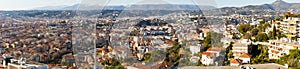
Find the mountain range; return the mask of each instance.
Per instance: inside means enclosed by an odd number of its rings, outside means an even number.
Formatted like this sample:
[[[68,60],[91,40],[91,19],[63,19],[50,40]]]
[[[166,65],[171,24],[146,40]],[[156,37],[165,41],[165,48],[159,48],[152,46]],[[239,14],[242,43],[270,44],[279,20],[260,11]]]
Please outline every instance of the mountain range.
[[[224,7],[219,9],[228,10],[239,10],[243,9],[250,10],[274,10],[281,11],[279,10],[288,11],[292,9],[297,10],[295,9],[300,9],[300,3],[288,3],[284,1],[280,0],[278,0],[270,4],[256,5],[250,5],[242,7]]]
[[[101,10],[99,9],[108,10],[200,10],[198,9],[205,10],[219,9],[228,10],[237,10],[241,9],[252,10],[282,10],[287,11],[293,9],[300,9],[300,3],[288,3],[284,1],[280,0],[278,0],[270,4],[256,5],[250,5],[242,7],[229,7],[217,8],[213,6],[199,5],[194,5],[172,4],[147,4],[137,5],[125,6],[121,5],[117,6],[107,6],[91,5],[77,4],[70,6],[50,6],[40,7],[32,9],[33,10]]]
[[[134,5],[126,6],[122,5],[116,6],[107,6],[93,5],[77,4],[70,6],[48,6],[35,8],[32,10],[47,10],[45,9],[52,10],[201,10],[199,9],[203,10],[207,10],[216,9],[216,7],[210,6],[200,5],[196,5],[180,4],[150,4]]]

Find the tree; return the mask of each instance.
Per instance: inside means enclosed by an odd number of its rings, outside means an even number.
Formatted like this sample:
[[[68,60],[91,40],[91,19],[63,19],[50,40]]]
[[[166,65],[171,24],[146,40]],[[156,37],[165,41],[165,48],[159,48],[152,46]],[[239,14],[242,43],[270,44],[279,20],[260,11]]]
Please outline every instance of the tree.
[[[211,36],[212,36],[210,31],[206,37],[205,37],[203,45],[204,45],[204,51],[205,51],[213,45],[211,45],[212,41]]]
[[[284,56],[280,58],[281,59],[275,62],[283,65],[286,64],[290,65],[289,66],[289,67],[299,69],[300,67],[299,68],[300,62],[299,63],[300,57],[300,55],[299,57],[300,53],[300,50],[296,49],[294,50],[290,50],[290,54],[286,55],[284,55]]]
[[[251,59],[251,63],[256,64],[264,63],[268,63],[269,62],[268,55],[268,48],[267,47],[262,45],[255,46],[256,49],[252,50],[253,52],[252,51],[254,58]]]
[[[227,55],[228,58],[232,58],[233,53],[232,50],[230,50]]]
[[[277,35],[277,31],[275,26],[273,26],[272,34],[271,35],[271,39],[275,39]]]
[[[265,33],[259,33],[257,37],[256,36],[256,40],[261,42],[265,42],[269,39],[267,34]]]
[[[224,37],[222,34],[214,32],[208,32],[208,33],[203,42],[204,50],[205,52],[208,48],[212,47],[212,43],[213,44],[217,46],[222,46],[217,44],[221,44],[220,40],[222,40],[220,39]]]
[[[245,39],[250,39],[251,38],[251,34],[250,33],[246,33],[243,37]]]
[[[258,27],[257,27],[260,32],[264,32],[266,28],[271,27],[270,23],[266,23],[265,21],[261,21]]]
[[[259,21],[260,24],[265,24],[265,20],[261,20],[263,21]]]
[[[251,30],[251,28],[250,24],[241,24],[238,28],[238,30],[240,33],[245,34],[246,32]]]
[[[255,28],[251,30],[251,35],[254,36],[258,35],[259,31],[257,28]]]

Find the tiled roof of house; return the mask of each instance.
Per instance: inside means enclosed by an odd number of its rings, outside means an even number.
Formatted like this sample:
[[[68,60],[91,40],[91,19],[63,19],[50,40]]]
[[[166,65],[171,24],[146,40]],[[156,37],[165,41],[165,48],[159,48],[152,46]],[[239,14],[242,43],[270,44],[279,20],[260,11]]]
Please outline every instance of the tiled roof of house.
[[[217,48],[213,47],[215,48],[208,48],[207,52],[208,51],[221,51],[221,48]]]
[[[214,55],[212,52],[203,52],[202,55],[210,56],[210,57]]]
[[[229,62],[232,64],[232,63],[235,64],[239,64],[243,61],[239,59],[233,59]]]
[[[279,22],[272,22],[272,24],[279,24]]]
[[[251,58],[251,56],[249,54],[245,53],[244,53],[240,56],[238,57],[241,58]]]

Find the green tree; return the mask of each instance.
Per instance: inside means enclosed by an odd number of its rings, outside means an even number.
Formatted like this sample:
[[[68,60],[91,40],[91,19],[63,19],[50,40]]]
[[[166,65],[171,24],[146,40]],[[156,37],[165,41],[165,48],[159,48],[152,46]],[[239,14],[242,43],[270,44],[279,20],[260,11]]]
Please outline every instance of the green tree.
[[[250,24],[241,24],[238,28],[238,30],[240,33],[245,34],[246,32],[251,30],[251,28]]]
[[[210,31],[205,38],[204,41],[203,46],[204,44],[204,51],[205,51],[213,45],[211,45],[212,41],[212,33]]]
[[[251,34],[250,33],[246,33],[243,37],[245,39],[250,39],[251,38]]]
[[[232,50],[230,50],[227,55],[228,58],[234,58],[232,57],[233,53]]]
[[[258,22],[261,24],[265,24],[266,21],[264,20]]]
[[[276,39],[277,33],[276,27],[274,25],[273,28],[271,35],[271,39]]]
[[[292,68],[299,69],[300,67],[299,68],[300,63],[299,61],[300,59],[300,55],[299,57],[300,53],[300,50],[296,49],[294,50],[290,50],[290,54],[286,55],[284,55],[284,56],[280,58],[281,59],[275,62],[283,65],[286,64],[290,65],[288,66]]]
[[[257,28],[255,28],[251,30],[251,35],[254,36],[258,35],[259,31]]]
[[[268,55],[268,48],[267,47],[262,45],[257,45],[259,46],[255,46],[253,47],[257,49],[252,50],[253,52],[252,51],[254,58],[251,59],[251,63],[254,64],[268,63],[269,62]]]
[[[219,33],[213,32],[208,32],[208,33],[203,42],[204,48],[204,50],[205,52],[208,48],[212,47],[212,44],[216,45],[217,47],[218,45],[219,44],[221,44],[220,40],[221,40],[222,37],[223,39],[223,35]],[[222,45],[219,45],[220,46]]]
[[[264,32],[266,28],[271,27],[271,24],[269,23],[264,22],[266,21],[261,21],[258,27],[257,27],[260,32]]]
[[[269,39],[267,34],[265,33],[259,33],[257,37],[256,36],[256,40],[261,42],[265,42]]]
[[[173,63],[173,65],[178,65],[179,63],[180,57],[181,55],[179,53],[181,46],[181,44],[180,46],[177,42],[173,44],[173,48],[172,46],[169,50],[168,48],[164,61],[164,62],[171,63]]]

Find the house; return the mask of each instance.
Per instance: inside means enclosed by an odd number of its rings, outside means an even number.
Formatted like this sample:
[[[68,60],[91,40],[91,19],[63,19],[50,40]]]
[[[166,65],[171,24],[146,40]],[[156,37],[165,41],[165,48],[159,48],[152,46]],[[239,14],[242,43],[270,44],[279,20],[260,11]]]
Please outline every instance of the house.
[[[66,54],[68,55],[64,55],[61,61],[61,64],[68,65],[75,65],[75,61],[76,63],[75,58],[73,55],[74,54]]]
[[[234,59],[230,60],[230,66],[237,66],[241,65],[242,61],[243,60],[237,59]]]
[[[202,56],[201,60],[202,64],[207,65],[214,65],[216,61],[217,60],[215,59],[219,57],[221,52],[221,48],[209,48],[207,51],[203,52],[202,51]]]
[[[250,63],[251,57],[249,54],[245,53],[244,52],[241,56],[240,55],[238,59],[242,60],[243,65],[244,64],[246,64]]]
[[[13,59],[12,58],[10,63],[8,63],[7,68],[10,69],[48,69],[49,68],[48,65],[38,64],[30,64],[26,63],[26,59],[24,58],[22,58],[18,60]]]
[[[234,36],[238,31],[236,27],[236,25],[228,24],[230,25],[225,25],[225,32],[222,34],[225,35],[226,38],[234,38],[236,36]]]
[[[8,65],[8,69],[48,69],[49,68],[48,65],[42,65],[30,64],[18,65],[20,64],[9,63]]]
[[[215,64],[213,63],[215,58],[216,58],[215,54],[210,52],[204,52],[203,51],[201,60],[202,64],[206,65],[210,65]]]
[[[234,58],[238,58],[240,56],[244,53],[251,53],[252,46],[251,45],[251,41],[249,40],[244,39],[240,40],[234,43],[232,49],[233,54]]]
[[[200,52],[201,50],[202,48],[203,50],[203,46],[199,44],[200,45],[194,46],[190,46],[190,51],[193,53],[191,54],[196,54]]]

